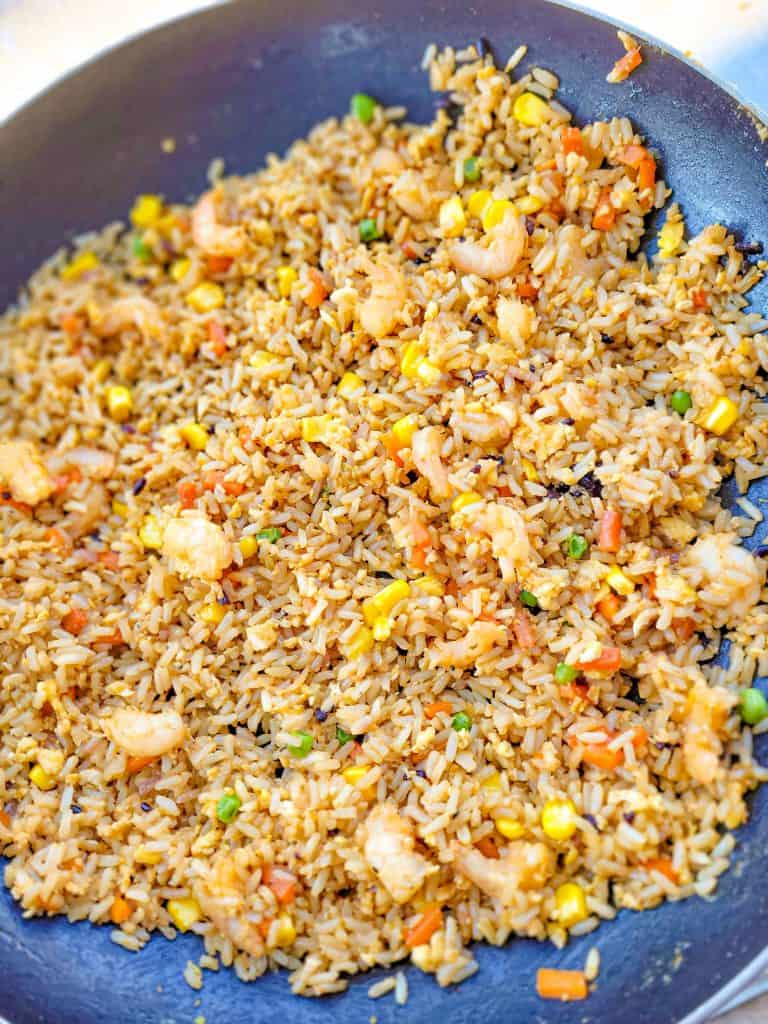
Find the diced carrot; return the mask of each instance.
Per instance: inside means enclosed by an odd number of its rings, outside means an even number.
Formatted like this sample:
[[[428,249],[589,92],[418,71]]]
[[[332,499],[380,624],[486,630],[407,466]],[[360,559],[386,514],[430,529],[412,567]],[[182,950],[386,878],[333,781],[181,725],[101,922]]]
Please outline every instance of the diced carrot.
[[[499,859],[500,855],[492,836],[486,836],[475,844],[475,848],[485,856],[490,859]]]
[[[227,336],[225,330],[217,320],[213,319],[208,322],[207,326],[209,339],[211,343],[213,351],[217,358],[221,359],[227,353]]]
[[[529,650],[536,646],[536,635],[530,618],[528,614],[524,612],[520,612],[515,618],[513,622],[513,629],[517,643],[521,650]]]
[[[119,925],[128,920],[132,913],[133,908],[128,901],[121,897],[117,897],[113,902],[110,909],[110,919],[115,925]]]
[[[432,719],[441,713],[450,713],[452,710],[452,706],[448,700],[438,700],[425,706],[424,711],[425,714],[428,719]]]
[[[445,583],[445,593],[450,596],[457,598],[459,595],[459,591],[458,586],[455,580],[451,579]]]
[[[522,299],[535,300],[538,296],[538,289],[528,281],[524,281],[518,282],[517,287],[518,296]]]
[[[61,317],[60,327],[70,338],[75,339],[80,335],[84,327],[84,321],[79,317],[73,314],[66,314]]]
[[[603,672],[608,673],[617,671],[621,666],[621,650],[617,647],[604,647],[601,654],[597,658],[584,662],[577,663],[575,667],[582,672]]]
[[[537,972],[536,986],[538,995],[544,999],[557,999],[566,1001],[586,999],[588,993],[585,972],[574,970],[562,970],[547,968],[539,968]]]
[[[688,617],[683,619],[677,619],[672,621],[672,628],[678,641],[685,642],[691,638],[695,631],[696,627],[696,621],[692,618]]]
[[[239,496],[245,491],[245,485],[239,481],[229,480],[225,479],[224,472],[220,470],[209,470],[204,473],[202,477],[202,482],[203,490],[208,491],[214,490],[217,486],[221,486],[225,493],[232,496]]]
[[[88,615],[86,611],[80,608],[71,608],[61,620],[61,624],[62,628],[76,636],[80,634],[88,623]]]
[[[392,434],[384,434],[381,439],[384,447],[388,454],[400,468],[404,465],[403,461],[399,454],[402,446]]]
[[[424,547],[415,547],[412,551],[409,562],[410,569],[411,568],[418,571],[423,571],[426,567],[427,561],[427,549]]]
[[[263,883],[273,892],[279,904],[286,905],[292,903],[295,899],[298,880],[296,875],[286,869],[272,865],[265,865],[262,872]]]
[[[83,477],[79,468],[75,467],[64,473],[58,475],[53,478],[54,490],[56,494],[60,494],[67,490],[71,485],[82,481]]]
[[[614,227],[616,219],[616,210],[610,200],[612,189],[609,187],[602,190],[598,197],[598,199],[593,216],[592,225],[596,230],[607,231]]]
[[[112,633],[94,640],[93,642],[95,646],[118,646],[126,643],[119,629],[115,629]]]
[[[584,682],[574,682],[566,686],[562,687],[561,691],[567,696],[574,700],[578,699],[586,701],[589,701],[589,685]]]
[[[72,549],[72,543],[69,537],[62,531],[55,527],[51,527],[46,532],[46,538],[50,545],[64,553],[69,553]]]
[[[113,571],[117,571],[119,568],[119,553],[111,549],[107,549],[98,553],[97,558],[98,563]]]
[[[182,481],[177,484],[177,492],[179,500],[183,508],[188,509],[193,507],[198,496],[198,485],[192,481]]]
[[[428,529],[420,519],[416,516],[412,516],[409,521],[409,528],[413,545],[417,547],[432,547],[432,536]]]
[[[673,866],[672,859],[665,857],[652,858],[642,862],[640,866],[650,871],[658,871],[674,884],[679,884],[679,877],[678,873]]]
[[[413,926],[405,934],[405,945],[412,949],[427,943],[435,932],[441,928],[443,923],[443,914],[439,905],[433,904],[427,908]]]
[[[511,497],[512,493],[511,489],[505,484],[501,484],[497,486],[497,493],[499,497]]]
[[[615,63],[608,77],[608,81],[615,83],[623,81],[642,63],[642,57],[639,46],[630,50]]]
[[[9,814],[2,809],[0,809],[0,825],[6,828],[10,828],[11,823],[11,819]]]
[[[583,747],[582,760],[589,764],[598,768],[604,771],[612,771],[621,766],[624,761],[624,752],[620,749],[613,749],[607,746],[594,744]]]
[[[646,576],[644,581],[647,594],[650,599],[655,599],[657,594],[657,580],[655,574],[651,573]]]
[[[706,290],[702,288],[699,288],[690,293],[694,308],[699,309],[709,309],[710,303],[709,296]]]
[[[562,130],[561,137],[562,149],[565,154],[576,153],[580,155],[584,155],[584,143],[581,131],[578,127],[573,126],[569,126]]]
[[[126,765],[125,774],[134,774],[140,771],[154,761],[156,757],[150,756],[136,756],[126,758]]]
[[[637,752],[640,752],[646,748],[648,743],[648,734],[646,729],[642,726],[636,726],[632,728],[632,736],[631,741],[632,745]]]
[[[621,608],[623,603],[619,596],[613,593],[609,593],[596,604],[597,609],[609,622],[613,621],[615,616]]]
[[[621,544],[622,515],[618,510],[611,508],[606,508],[602,514],[599,525],[598,547],[601,551],[615,553],[620,550]]]
[[[407,239],[401,244],[401,249],[404,255],[409,259],[414,259],[418,254],[417,250],[415,249],[411,240]]]
[[[636,144],[629,144],[622,149],[617,158],[618,163],[625,165],[637,170],[644,159],[649,157],[648,151],[644,146]]]
[[[259,922],[258,922],[256,926],[258,930],[262,937],[266,940],[272,923],[274,919],[272,918],[266,918]]]
[[[545,210],[551,217],[559,222],[563,220],[567,211],[562,201],[557,197],[553,197]]]
[[[654,187],[656,179],[656,162],[650,155],[641,161],[638,170],[638,177],[637,182],[639,191],[643,192]]]
[[[16,501],[10,497],[10,494],[0,493],[0,506],[8,506],[23,514],[29,515],[32,511],[32,507],[25,503]]]
[[[211,255],[206,258],[209,273],[213,275],[226,273],[230,268],[233,262],[232,257]]]
[[[309,290],[304,296],[304,300],[307,306],[313,309],[317,309],[327,297],[328,291],[324,279],[318,270],[314,267],[310,267],[308,273],[311,283]]]

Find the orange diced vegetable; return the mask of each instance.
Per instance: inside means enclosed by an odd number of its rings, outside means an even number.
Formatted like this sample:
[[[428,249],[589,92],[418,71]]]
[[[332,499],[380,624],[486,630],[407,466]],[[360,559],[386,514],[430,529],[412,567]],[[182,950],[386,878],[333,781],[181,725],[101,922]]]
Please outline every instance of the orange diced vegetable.
[[[427,718],[431,719],[442,713],[450,713],[452,710],[452,706],[448,700],[438,700],[425,706],[424,711]]]
[[[76,339],[82,332],[84,325],[83,319],[73,314],[66,314],[61,317],[60,325],[61,329],[71,338]]]
[[[204,473],[202,477],[202,486],[205,491],[214,490],[217,486],[221,486],[225,493],[232,496],[239,496],[245,491],[245,485],[239,481],[229,480],[225,479],[224,472],[220,470],[209,470]]]
[[[696,628],[696,621],[692,618],[688,617],[686,618],[673,620],[672,625],[673,632],[679,642],[685,642],[691,638]]]
[[[72,484],[81,482],[83,478],[80,470],[76,467],[66,472],[55,476],[53,480],[55,493],[60,494],[67,490]]]
[[[273,892],[279,904],[288,905],[294,901],[298,882],[296,875],[286,869],[272,865],[265,865],[262,872],[263,883]]]
[[[561,137],[562,147],[563,151],[566,155],[573,152],[583,156],[584,152],[584,145],[583,138],[580,128],[573,126],[568,126],[562,130]]]
[[[226,333],[220,323],[217,320],[213,319],[207,323],[208,334],[214,353],[220,360],[227,353]]]
[[[650,871],[658,871],[674,884],[679,884],[679,875],[673,866],[672,859],[665,857],[657,857],[642,862],[640,866]]]
[[[266,940],[272,923],[274,919],[272,918],[266,918],[259,922],[258,922],[256,926],[258,930],[262,937]]]
[[[536,646],[536,635],[530,617],[524,612],[520,612],[515,618],[513,622],[513,628],[518,646],[523,650],[528,650]]]
[[[409,565],[413,570],[422,571],[426,568],[427,549],[423,547],[417,547],[413,549],[410,559]]]
[[[525,281],[518,282],[517,287],[518,296],[523,299],[535,300],[538,296],[538,289],[527,280]]]
[[[94,645],[118,646],[126,643],[119,629],[115,629],[112,633],[106,636],[99,637],[93,641]]]
[[[634,169],[638,169],[643,160],[648,158],[650,155],[645,147],[637,144],[629,144],[622,149],[617,158],[619,163],[630,167]]]
[[[226,273],[230,268],[233,262],[233,258],[225,256],[209,255],[206,260],[209,273],[213,275]]]
[[[642,57],[639,46],[629,50],[629,51],[615,63],[607,78],[608,82],[615,83],[623,81],[642,63]]]
[[[131,915],[133,909],[130,903],[121,897],[117,897],[112,904],[110,910],[110,919],[116,926],[126,922]]]
[[[581,971],[540,968],[537,972],[536,986],[538,995],[544,999],[559,999],[565,1001],[586,999],[588,993],[585,973]]]
[[[616,219],[616,210],[610,201],[611,193],[611,187],[602,190],[598,198],[597,204],[593,216],[592,225],[596,230],[607,231],[614,227]]]
[[[443,923],[442,910],[436,903],[427,908],[413,926],[405,934],[405,945],[412,949],[427,943],[435,932],[441,928]]]
[[[62,531],[55,527],[51,527],[46,532],[46,538],[50,545],[66,554],[72,551],[72,543],[69,537]]]
[[[432,547],[432,537],[428,529],[418,517],[412,516],[409,522],[412,544],[417,547]]]
[[[709,309],[710,304],[708,292],[703,288],[699,288],[690,293],[694,308],[699,309]]]
[[[126,774],[134,774],[140,771],[154,761],[156,757],[150,756],[136,756],[126,758]]]
[[[598,768],[604,771],[612,771],[621,766],[624,761],[624,752],[620,749],[613,749],[601,744],[591,744],[584,747],[582,751],[582,760],[589,764]]]
[[[641,192],[654,187],[656,179],[656,162],[652,157],[648,156],[640,163],[638,170],[638,188]]]
[[[87,624],[88,620],[88,615],[86,611],[80,608],[71,608],[61,620],[61,627],[73,635],[78,636],[83,630]]]
[[[613,621],[615,616],[621,608],[623,603],[619,596],[613,593],[609,593],[596,604],[597,609],[609,622]]]
[[[511,497],[512,493],[510,488],[506,484],[501,484],[497,486],[497,493],[499,497]]]
[[[11,823],[11,819],[9,814],[0,808],[0,825],[6,828],[10,828]]]
[[[308,273],[311,283],[309,290],[304,296],[304,300],[307,306],[313,309],[317,309],[327,297],[328,291],[324,279],[318,270],[314,267],[310,267]]]
[[[192,481],[182,481],[177,484],[177,492],[182,508],[187,509],[193,507],[198,496],[198,485]]]
[[[395,462],[401,468],[404,464],[399,454],[402,446],[396,438],[391,434],[384,434],[381,439],[384,447],[388,454]]]
[[[401,250],[408,259],[415,259],[418,255],[417,249],[415,249],[411,240],[407,239],[401,244]]]
[[[648,734],[646,730],[643,726],[635,726],[632,730],[632,737],[631,741],[632,745],[636,751],[640,752],[646,748],[648,743]]]
[[[615,553],[619,551],[621,544],[622,517],[618,510],[611,508],[606,508],[603,512],[600,521],[599,527],[598,548],[603,552]]]
[[[475,844],[476,849],[486,857],[490,859],[499,859],[500,855],[492,836],[486,836]]]
[[[604,647],[601,654],[595,659],[589,661],[577,663],[575,667],[583,672],[603,672],[608,673],[617,671],[621,666],[621,650],[617,647]]]
[[[562,693],[574,700],[578,699],[586,701],[589,701],[589,685],[583,682],[574,682],[561,688]]]

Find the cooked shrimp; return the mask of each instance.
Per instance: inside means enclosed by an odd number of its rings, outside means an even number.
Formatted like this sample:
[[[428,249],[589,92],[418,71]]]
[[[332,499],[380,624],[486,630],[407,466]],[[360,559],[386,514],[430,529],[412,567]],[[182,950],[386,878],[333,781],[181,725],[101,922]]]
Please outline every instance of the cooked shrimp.
[[[491,541],[493,555],[498,562],[502,577],[505,582],[514,582],[528,567],[531,555],[531,547],[525,523],[520,513],[508,506],[495,502],[489,502],[479,507],[474,520],[476,527],[486,533]],[[473,506],[469,506],[468,511],[472,512]]]
[[[443,667],[467,667],[475,663],[481,656],[496,646],[506,647],[507,633],[504,627],[499,624],[483,620],[478,620],[470,625],[464,637],[436,645],[435,663]]]
[[[719,759],[722,753],[722,743],[718,734],[725,722],[729,712],[736,702],[736,696],[722,687],[708,685],[703,680],[696,683],[689,692],[683,726],[683,757],[686,768],[694,779],[703,784],[710,784],[718,774]]]
[[[442,438],[440,430],[435,426],[421,428],[414,433],[412,440],[412,458],[417,469],[429,482],[432,494],[437,501],[441,501],[450,496],[451,488],[447,470],[441,459]]]
[[[128,708],[114,710],[110,717],[103,722],[104,732],[115,745],[132,757],[158,757],[179,746],[184,740],[186,732],[182,718],[176,711],[166,710],[158,712],[144,712]]]
[[[499,296],[496,307],[498,329],[501,340],[518,350],[522,349],[534,330],[536,319],[532,306],[519,300]]]
[[[737,543],[732,535],[723,533],[710,535],[699,540],[689,549],[687,559],[689,565],[701,571],[701,580],[698,587],[698,602],[715,610],[715,625],[722,625],[737,618],[743,618],[752,607],[758,602],[766,571],[746,549]]]
[[[175,570],[179,575],[189,578],[218,579],[232,560],[232,553],[221,527],[201,517],[176,517],[169,521],[164,532],[162,550],[163,555],[171,560]]]
[[[438,871],[437,865],[431,865],[426,858],[414,850],[415,842],[412,824],[402,817],[392,803],[383,803],[374,808],[368,816],[365,827],[364,857],[396,903],[406,903],[420,889],[426,878]]]
[[[96,479],[108,479],[114,471],[116,464],[116,457],[113,453],[101,449],[79,446],[63,452],[55,452],[46,458],[46,463],[49,471],[55,474],[62,473],[75,466],[86,476]]]
[[[245,245],[245,233],[243,227],[238,225],[228,226],[218,222],[217,205],[222,190],[214,189],[203,194],[192,211],[192,235],[195,245],[208,255],[237,258],[243,252]]]
[[[483,240],[473,242],[469,241],[457,241],[451,246],[449,254],[456,269],[463,273],[476,275],[489,280],[496,280],[506,276],[514,270],[525,251],[528,237],[522,219],[510,210],[500,223],[490,230]]]
[[[555,870],[555,856],[552,850],[541,842],[514,841],[510,843],[499,859],[487,858],[474,847],[464,847],[454,843],[455,862],[460,872],[483,892],[507,906],[516,903],[519,892],[543,888]]]
[[[396,175],[402,173],[404,166],[404,162],[397,152],[386,147],[378,147],[371,156],[370,164],[371,170],[377,173]]]
[[[432,190],[420,174],[413,170],[405,170],[394,183],[391,190],[392,197],[395,202],[412,220],[423,221],[431,219],[435,212],[437,204],[437,200]]]
[[[259,922],[252,918],[253,911],[245,879],[241,877],[235,857],[244,855],[239,851],[233,855],[221,854],[200,878],[194,887],[195,896],[201,908],[217,929],[238,948],[256,957],[264,956],[265,943],[259,928]]]
[[[496,413],[488,412],[474,412],[465,410],[453,413],[450,419],[450,426],[460,432],[464,437],[482,446],[503,446],[511,435],[511,426],[504,417]]]
[[[0,442],[0,478],[6,486],[14,500],[29,505],[35,505],[47,499],[54,489],[54,485],[44,464],[37,448],[31,441],[16,441]]]
[[[163,321],[158,307],[154,302],[142,296],[134,295],[116,301],[104,311],[91,317],[91,325],[94,333],[101,337],[111,337],[131,327],[135,327],[145,339],[153,339],[161,336],[163,328]]]
[[[378,340],[390,333],[397,322],[407,298],[405,279],[401,270],[393,265],[381,263],[370,265],[371,288],[369,296],[362,304],[359,311],[359,317],[362,328],[373,337]]]

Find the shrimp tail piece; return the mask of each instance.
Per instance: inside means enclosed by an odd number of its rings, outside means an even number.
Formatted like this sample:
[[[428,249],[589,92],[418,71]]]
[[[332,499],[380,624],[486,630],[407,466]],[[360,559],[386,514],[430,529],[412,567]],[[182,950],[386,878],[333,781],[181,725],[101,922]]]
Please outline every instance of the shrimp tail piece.
[[[392,803],[384,803],[374,808],[368,816],[365,826],[364,857],[396,903],[406,903],[420,889],[427,878],[438,870],[437,866],[431,865],[427,859],[415,850],[415,839],[412,825],[400,815]]]

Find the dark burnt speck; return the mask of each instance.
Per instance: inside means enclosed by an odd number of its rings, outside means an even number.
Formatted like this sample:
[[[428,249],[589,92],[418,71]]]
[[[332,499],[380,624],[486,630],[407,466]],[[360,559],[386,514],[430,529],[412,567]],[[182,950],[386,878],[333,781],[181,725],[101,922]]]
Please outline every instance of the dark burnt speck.
[[[623,814],[623,817],[626,822],[631,825],[634,821],[636,816],[634,812],[628,812]]]
[[[419,480],[419,474],[415,470],[411,470],[407,472],[406,476],[410,484],[414,484]]]
[[[142,802],[140,805],[140,809],[145,813],[151,811],[152,808],[150,804],[146,802]]]
[[[481,326],[483,322],[479,315],[475,314],[470,320],[470,323],[475,324],[473,325]],[[486,374],[487,374],[487,371],[478,371]]]
[[[602,483],[595,476],[593,472],[589,472],[579,479],[579,485],[586,493],[592,497],[602,497],[603,489]]]
[[[475,48],[479,56],[483,59],[487,56],[493,54],[493,50],[490,41],[485,37],[480,37],[475,43]]]
[[[462,111],[462,107],[454,101],[449,93],[444,93],[435,99],[435,107],[436,111],[444,110],[449,119],[454,123],[458,118]]]
[[[435,247],[428,247],[420,257],[414,257],[412,262],[417,265],[423,265],[430,262],[435,252]]]
[[[754,553],[757,557],[764,558],[768,557],[768,544],[761,544],[756,548]]]
[[[603,344],[609,345],[614,342],[614,338],[609,334],[605,333],[601,333],[600,338]]]
[[[565,417],[561,419],[561,424],[568,426],[572,426],[575,424],[575,420],[571,417]]]
[[[594,829],[599,832],[600,830],[596,819],[594,815],[590,814],[583,814],[582,817],[591,824]]]
[[[426,773],[423,769],[417,768],[415,771],[415,773],[419,778],[426,779],[427,777]]]
[[[82,809],[79,805],[75,804],[71,804],[70,809],[73,814],[78,814],[82,813]]]
[[[137,479],[134,483],[132,489],[132,494],[137,497],[144,489],[147,483],[146,478],[142,476]]]
[[[547,495],[551,500],[555,500],[569,492],[571,488],[566,483],[556,483],[554,484],[550,484],[547,489]]]
[[[472,381],[478,381],[484,379],[488,376],[488,370],[480,370],[474,372],[472,376]]]
[[[378,579],[394,579],[393,575],[387,571],[381,570],[376,570],[373,572],[373,576]]]
[[[316,720],[321,723],[326,722],[329,713],[317,707],[314,712],[314,716]]]
[[[530,216],[525,216],[525,226],[528,236],[531,236],[534,232],[536,225],[535,220]]]
[[[737,242],[734,246],[737,252],[746,255],[759,255],[763,253],[764,249],[763,243],[758,241],[759,242]]]
[[[122,430],[127,434],[132,435],[136,433],[136,428],[131,424],[122,424]]]

